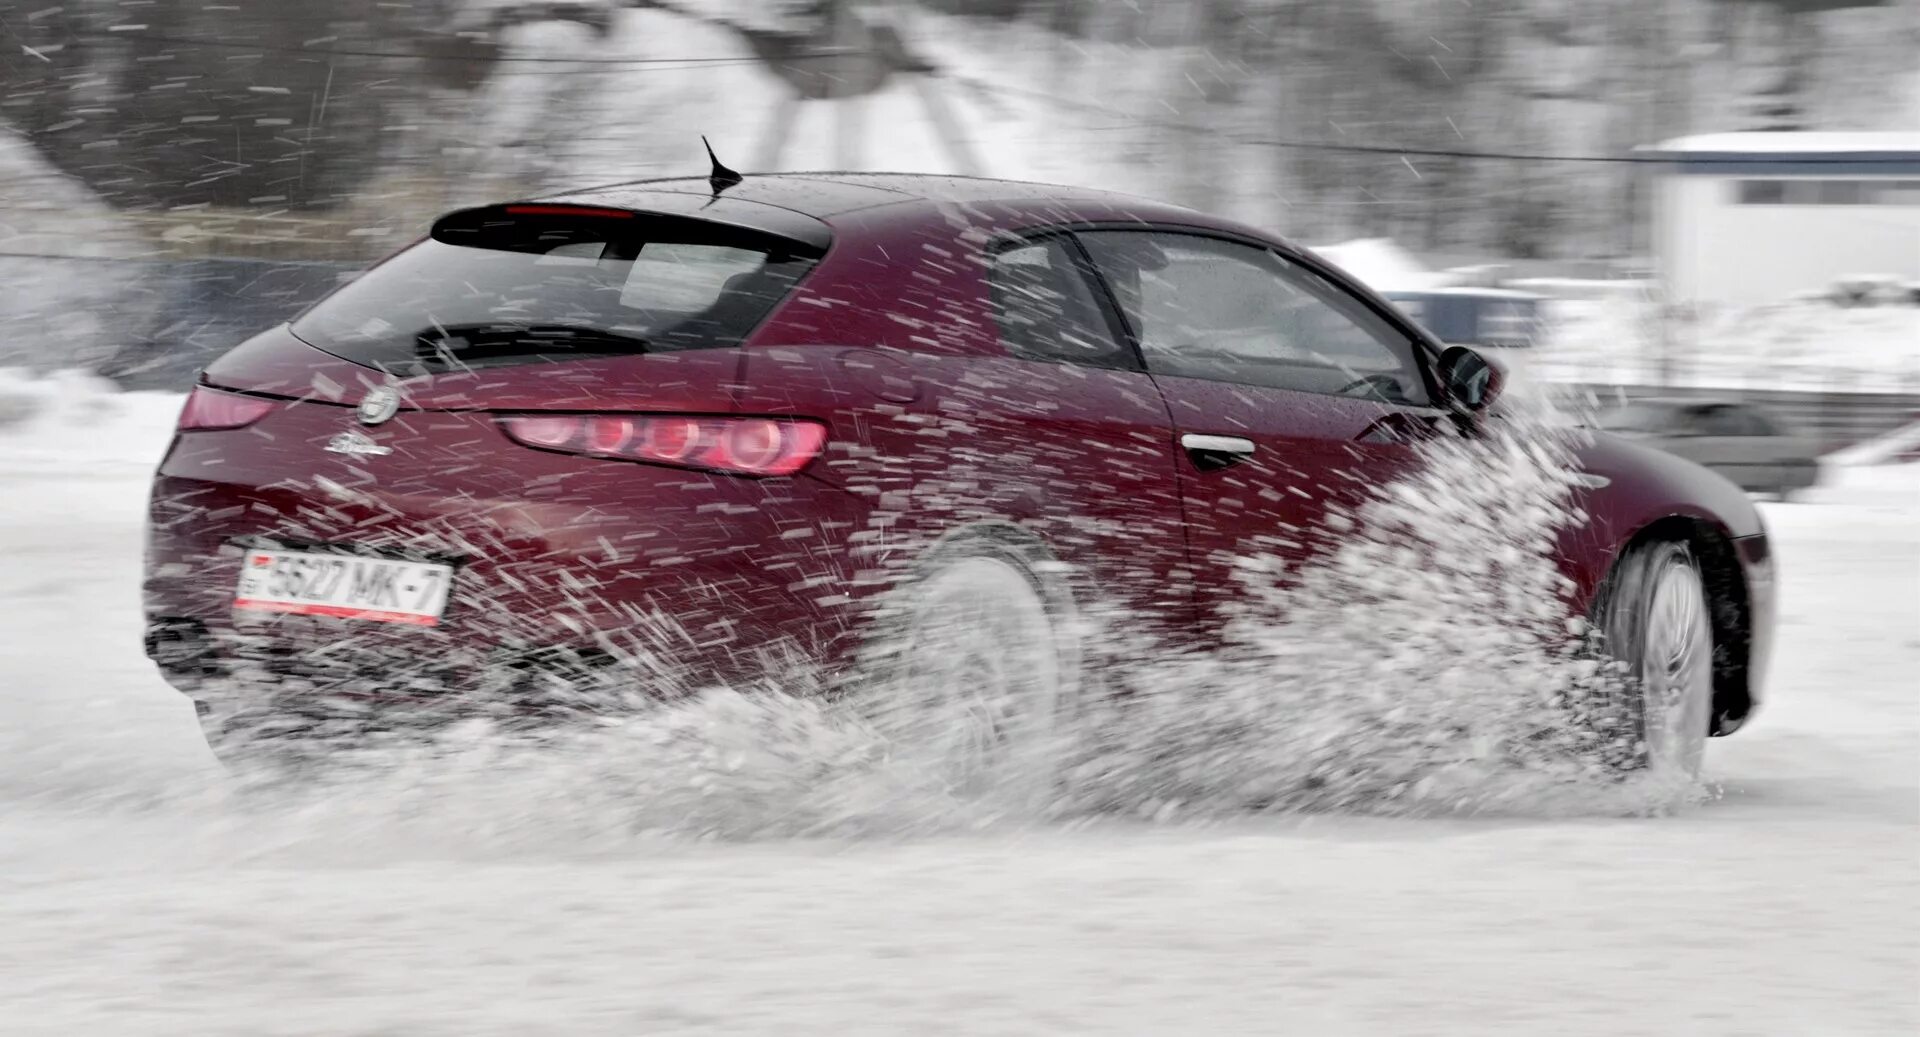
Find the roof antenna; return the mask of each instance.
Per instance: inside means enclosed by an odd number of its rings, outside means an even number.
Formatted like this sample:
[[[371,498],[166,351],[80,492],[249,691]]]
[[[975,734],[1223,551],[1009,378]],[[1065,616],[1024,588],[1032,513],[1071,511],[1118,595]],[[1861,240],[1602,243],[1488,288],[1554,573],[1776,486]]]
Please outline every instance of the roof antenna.
[[[713,195],[717,199],[722,192],[742,182],[743,175],[725,166],[718,159],[706,137],[702,135],[702,140],[711,164],[711,172],[708,179]]]

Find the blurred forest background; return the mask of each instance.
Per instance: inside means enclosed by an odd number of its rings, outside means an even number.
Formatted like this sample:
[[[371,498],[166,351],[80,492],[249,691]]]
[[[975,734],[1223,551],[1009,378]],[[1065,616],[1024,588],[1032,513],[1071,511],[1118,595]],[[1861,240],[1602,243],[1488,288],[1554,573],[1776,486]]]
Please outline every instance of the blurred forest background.
[[[1518,258],[1625,257],[1641,251],[1643,171],[1629,162],[1551,160],[1542,156],[1616,158],[1668,137],[1732,129],[1920,129],[1920,0],[875,0],[5,0],[0,3],[0,248],[27,253],[370,259],[413,237],[435,212],[470,201],[605,181],[702,171],[701,132],[742,169],[854,168],[957,171],[1076,182],[1162,196],[1271,227],[1307,243],[1386,235],[1422,251]]]

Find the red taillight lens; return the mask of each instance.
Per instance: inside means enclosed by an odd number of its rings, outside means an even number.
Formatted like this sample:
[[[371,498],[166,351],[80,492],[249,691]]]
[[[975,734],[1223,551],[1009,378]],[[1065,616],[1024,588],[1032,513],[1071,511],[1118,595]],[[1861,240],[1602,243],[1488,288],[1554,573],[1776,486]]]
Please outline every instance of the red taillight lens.
[[[178,423],[178,430],[183,431],[237,429],[249,425],[263,417],[273,409],[275,401],[196,387],[191,392],[183,408]]]
[[[796,473],[823,450],[827,429],[814,422],[789,419],[603,415],[513,415],[502,418],[502,427],[509,437],[526,446],[617,459],[650,462],[760,476],[781,476]]]

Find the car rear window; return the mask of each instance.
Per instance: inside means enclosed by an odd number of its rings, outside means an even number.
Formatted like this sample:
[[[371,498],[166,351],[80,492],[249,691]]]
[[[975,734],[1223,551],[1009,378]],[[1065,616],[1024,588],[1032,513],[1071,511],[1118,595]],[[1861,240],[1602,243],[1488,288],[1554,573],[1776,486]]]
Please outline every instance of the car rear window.
[[[525,363],[603,355],[737,346],[812,267],[820,252],[812,246],[700,219],[553,206],[519,206],[467,211],[440,221],[430,238],[402,252],[329,296],[296,320],[291,329],[299,338],[346,359],[390,370],[437,370]]]

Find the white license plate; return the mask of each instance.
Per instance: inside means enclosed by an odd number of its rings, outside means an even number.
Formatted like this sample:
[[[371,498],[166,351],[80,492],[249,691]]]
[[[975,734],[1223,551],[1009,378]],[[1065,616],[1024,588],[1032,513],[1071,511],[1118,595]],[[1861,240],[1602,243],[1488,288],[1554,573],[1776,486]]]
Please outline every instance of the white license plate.
[[[450,565],[372,558],[330,553],[253,549],[246,552],[233,605],[239,611],[321,616],[435,627],[448,601],[453,572]]]

